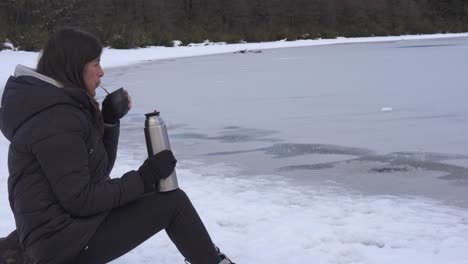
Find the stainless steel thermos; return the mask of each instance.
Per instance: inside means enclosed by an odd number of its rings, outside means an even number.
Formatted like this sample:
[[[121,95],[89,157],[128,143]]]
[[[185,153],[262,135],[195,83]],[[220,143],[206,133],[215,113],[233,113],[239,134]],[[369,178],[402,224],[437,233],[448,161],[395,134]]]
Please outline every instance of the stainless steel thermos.
[[[151,156],[166,149],[171,150],[170,145],[166,127],[165,123],[162,120],[158,111],[153,111],[155,112],[145,114],[146,117],[144,130],[148,153],[149,156]],[[165,179],[160,179],[158,191],[161,192],[167,192],[178,188],[178,183],[175,169],[170,176]]]

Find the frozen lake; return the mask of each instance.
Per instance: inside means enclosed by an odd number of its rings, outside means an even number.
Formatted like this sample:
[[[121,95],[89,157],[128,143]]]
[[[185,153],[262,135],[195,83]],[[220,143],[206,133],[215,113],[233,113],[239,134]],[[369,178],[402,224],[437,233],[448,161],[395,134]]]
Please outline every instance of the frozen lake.
[[[140,165],[146,154],[143,131],[144,114],[158,108],[168,124],[172,146],[178,160],[177,171],[179,183],[193,201],[215,242],[237,263],[268,263],[293,264],[310,262],[324,264],[415,264],[467,264],[468,254],[468,106],[466,102],[468,95],[468,37],[448,39],[347,44],[264,50],[260,52],[251,52],[151,61],[136,65],[107,70],[102,84],[111,91],[124,85],[133,97],[134,109],[123,119],[119,152],[113,175],[117,176]],[[113,264],[145,263],[175,264],[184,262],[164,233],[154,237]],[[9,211],[6,189],[6,162],[3,162],[0,187],[0,236],[14,229],[14,221]],[[8,144],[0,140],[4,151]],[[6,152],[0,156],[6,160]]]
[[[264,50],[260,53],[250,52],[158,61],[107,71],[103,82],[109,87],[126,86],[134,98],[135,108],[126,120],[123,136],[130,137],[129,142],[142,142],[143,113],[158,108],[169,125],[171,139],[178,158],[182,160],[197,160],[207,163],[226,163],[235,166],[250,176],[270,174],[294,177],[300,185],[338,185],[359,193],[380,194],[421,195],[438,199],[450,204],[468,205],[468,106],[465,101],[468,96],[468,38],[333,45],[297,48]]]

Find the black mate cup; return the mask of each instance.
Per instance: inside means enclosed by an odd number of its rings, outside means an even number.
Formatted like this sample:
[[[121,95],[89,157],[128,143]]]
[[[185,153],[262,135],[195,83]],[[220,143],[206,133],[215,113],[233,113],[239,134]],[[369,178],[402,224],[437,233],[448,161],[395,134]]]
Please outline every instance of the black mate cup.
[[[127,95],[124,90],[123,88],[119,88],[106,96],[107,101],[108,100],[111,107],[117,114],[118,112],[118,116],[122,117],[126,115],[128,112],[128,103],[129,103]]]

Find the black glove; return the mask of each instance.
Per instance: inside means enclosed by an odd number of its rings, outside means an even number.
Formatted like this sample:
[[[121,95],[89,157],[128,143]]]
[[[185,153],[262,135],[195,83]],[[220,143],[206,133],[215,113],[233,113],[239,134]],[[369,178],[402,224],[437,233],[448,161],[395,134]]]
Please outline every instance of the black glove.
[[[144,193],[154,192],[159,183],[159,179],[164,179],[170,176],[174,170],[177,162],[171,150],[164,150],[144,160],[146,161],[138,168],[138,172],[143,181],[144,185]]]
[[[102,110],[101,110],[104,123],[111,124],[115,124],[124,116],[128,113],[128,103],[129,105],[128,97],[124,92],[123,88],[119,88],[119,89],[109,94],[105,98],[102,103]]]

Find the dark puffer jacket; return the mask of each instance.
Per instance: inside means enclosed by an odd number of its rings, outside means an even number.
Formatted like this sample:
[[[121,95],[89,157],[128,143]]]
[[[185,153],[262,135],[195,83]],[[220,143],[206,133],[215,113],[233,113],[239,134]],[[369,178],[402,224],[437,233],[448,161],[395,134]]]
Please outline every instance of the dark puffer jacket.
[[[9,78],[3,94],[0,121],[1,130],[10,143],[8,158],[9,177],[8,182],[9,200],[15,219],[21,245],[27,255],[37,263],[72,263],[74,259],[86,245],[90,238],[111,209],[121,206],[136,199],[143,194],[143,184],[137,172],[131,171],[118,178],[111,179],[109,175],[115,161],[120,127],[106,127],[103,138],[99,138],[93,125],[92,104],[90,98],[82,89],[60,88],[53,85],[54,81],[47,81],[47,77],[39,75],[31,70],[30,74]]]

